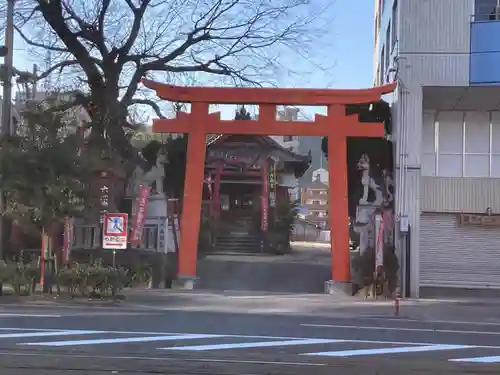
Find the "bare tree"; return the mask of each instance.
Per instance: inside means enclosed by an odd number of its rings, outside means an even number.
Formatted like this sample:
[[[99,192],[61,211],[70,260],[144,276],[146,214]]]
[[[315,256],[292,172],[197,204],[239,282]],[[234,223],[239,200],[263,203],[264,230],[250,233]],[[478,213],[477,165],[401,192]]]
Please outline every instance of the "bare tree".
[[[78,96],[75,104],[85,105],[92,119],[92,132],[97,136],[109,136],[111,147],[128,158],[136,154],[126,135],[130,106],[148,106],[160,117],[164,116],[163,108],[148,93],[141,90],[140,79],[146,77],[174,83],[209,82],[212,76],[225,83],[240,84],[260,84],[271,81],[273,76],[283,69],[280,58],[286,49],[293,51],[299,56],[310,58],[313,47],[318,47],[317,39],[324,36],[325,19],[319,15],[324,14],[325,8],[308,0],[17,0],[16,5],[16,31],[32,49],[42,57],[50,51],[52,65],[38,77],[43,79],[55,74],[61,79],[75,78],[84,95]]]

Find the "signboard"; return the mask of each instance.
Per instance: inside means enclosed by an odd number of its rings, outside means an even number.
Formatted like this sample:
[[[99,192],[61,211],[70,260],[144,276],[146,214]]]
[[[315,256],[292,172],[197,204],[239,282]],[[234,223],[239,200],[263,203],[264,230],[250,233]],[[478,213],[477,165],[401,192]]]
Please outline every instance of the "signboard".
[[[102,245],[103,249],[127,249],[127,221],[128,215],[123,213],[104,213],[103,241]]]
[[[130,238],[130,242],[132,246],[140,246],[142,238],[143,229],[147,211],[147,207],[148,199],[150,191],[150,187],[144,185],[140,185],[139,192],[136,202],[136,206],[134,211],[133,220],[133,224]]]
[[[268,222],[269,200],[269,183],[268,172],[266,166],[264,168],[263,188],[261,200],[261,228],[264,232],[268,230]]]
[[[380,267],[384,265],[383,259],[384,255],[384,220],[381,214],[377,214],[375,218],[375,231],[376,235],[375,258],[375,268],[376,270]]]
[[[63,245],[63,260],[64,264],[68,264],[70,259],[70,255],[73,238],[74,224],[74,219],[72,218],[67,218],[66,217],[64,226]]]
[[[269,206],[273,208],[276,207],[276,164],[274,161],[269,168],[268,174],[269,182]]]
[[[499,227],[500,225],[500,215],[488,215],[460,214],[460,225],[465,226],[473,225]]]

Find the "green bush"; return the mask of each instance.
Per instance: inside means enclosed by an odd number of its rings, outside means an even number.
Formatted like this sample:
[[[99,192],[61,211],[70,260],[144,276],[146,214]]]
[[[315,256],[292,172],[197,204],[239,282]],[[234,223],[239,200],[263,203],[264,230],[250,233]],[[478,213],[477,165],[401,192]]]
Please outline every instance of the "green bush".
[[[128,269],[107,267],[102,264],[102,261],[98,260],[94,264],[72,263],[71,265],[60,268],[55,272],[54,280],[58,295],[63,287],[66,290],[69,296],[74,297],[77,293],[81,296],[98,297],[102,298],[108,296],[116,297],[117,293],[121,290],[133,280],[137,283],[147,283],[151,275],[149,266],[137,265],[135,272],[130,272]],[[36,261],[26,264],[19,262],[9,262],[0,267],[0,282],[11,286],[15,295],[26,295],[36,291],[36,286],[40,279],[40,268]]]

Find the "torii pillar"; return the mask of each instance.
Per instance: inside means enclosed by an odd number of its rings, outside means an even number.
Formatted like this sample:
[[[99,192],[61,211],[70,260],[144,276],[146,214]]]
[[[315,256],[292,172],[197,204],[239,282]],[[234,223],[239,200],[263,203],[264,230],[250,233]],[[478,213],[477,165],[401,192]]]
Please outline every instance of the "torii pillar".
[[[156,119],[153,123],[153,132],[184,133],[189,134],[181,227],[182,229],[178,259],[178,278],[186,281],[186,288],[192,288],[196,279],[198,236],[200,226],[207,134],[284,135],[315,136],[328,136],[329,182],[329,217],[331,233],[331,280],[328,284],[350,284],[349,222],[348,215],[347,156],[346,137],[384,137],[384,123],[370,123],[360,122],[357,114],[347,116],[345,106],[349,104],[360,104],[380,101],[382,95],[393,92],[396,87],[395,83],[369,89],[349,90],[311,89],[253,88],[181,87],[143,80],[145,86],[156,91],[159,98],[175,102],[191,103],[191,113],[178,112],[175,119]],[[327,106],[328,112],[326,116],[316,114],[314,122],[281,122],[276,119],[276,105],[294,105]],[[221,120],[219,113],[209,114],[209,104],[246,104],[259,106],[259,120]]]

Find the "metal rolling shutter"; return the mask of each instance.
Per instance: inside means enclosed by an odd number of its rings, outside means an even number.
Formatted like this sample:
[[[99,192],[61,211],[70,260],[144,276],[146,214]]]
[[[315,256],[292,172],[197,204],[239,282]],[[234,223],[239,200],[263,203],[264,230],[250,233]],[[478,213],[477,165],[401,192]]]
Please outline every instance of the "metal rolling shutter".
[[[467,226],[459,227],[459,219],[457,214],[446,214],[422,213],[420,224],[420,286],[479,288],[500,288],[500,230],[496,228]]]

